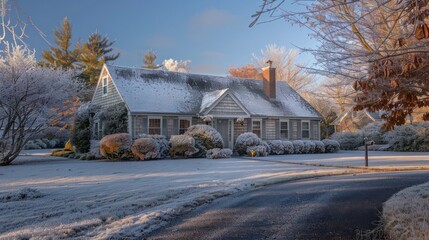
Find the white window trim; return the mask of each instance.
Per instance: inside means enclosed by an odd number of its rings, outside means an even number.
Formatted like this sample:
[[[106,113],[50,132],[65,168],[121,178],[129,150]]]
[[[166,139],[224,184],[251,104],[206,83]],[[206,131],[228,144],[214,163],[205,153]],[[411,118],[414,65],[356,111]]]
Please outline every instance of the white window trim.
[[[192,124],[192,117],[179,117],[178,120],[178,127],[177,134],[180,134],[180,120],[188,120],[190,124],[188,125],[191,126]]]
[[[288,135],[287,133],[287,139],[290,139],[290,127],[289,120],[287,119],[285,120],[280,120],[279,123],[279,127],[280,139],[281,137],[281,129],[282,131],[281,124],[283,122],[287,122],[287,128],[288,126],[287,131]]]
[[[301,120],[301,138],[304,139],[310,139],[311,137],[311,128],[310,121],[308,120]],[[308,123],[308,129],[309,135],[308,133],[308,138],[304,138],[302,132],[303,134],[303,123]]]
[[[262,138],[263,134],[263,125],[262,127],[263,122],[262,119],[251,119],[251,129],[253,133],[253,122],[260,122],[260,130],[261,134],[259,135],[262,135],[257,137]]]
[[[102,92],[103,96],[106,96],[108,93],[108,77],[103,77],[102,80]],[[104,93],[104,87],[106,87],[106,93]],[[106,79],[106,83],[104,82]]]
[[[162,117],[152,116],[148,116],[147,125],[147,134],[151,134],[149,133],[150,131],[150,120],[153,119],[159,119],[160,121],[160,135],[162,135],[163,131],[163,119]]]

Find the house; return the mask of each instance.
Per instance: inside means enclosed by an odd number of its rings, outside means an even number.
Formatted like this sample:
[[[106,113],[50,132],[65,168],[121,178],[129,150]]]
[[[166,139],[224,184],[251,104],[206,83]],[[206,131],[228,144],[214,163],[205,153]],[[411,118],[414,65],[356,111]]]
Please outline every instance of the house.
[[[382,112],[370,112],[366,110],[356,111],[349,109],[340,114],[330,125],[334,125],[335,132],[353,132],[358,130],[366,126],[371,123],[383,121],[381,117]]]
[[[128,113],[128,132],[135,138],[142,134],[161,134],[168,137],[184,133],[190,125],[199,124],[210,124],[220,132],[224,139],[225,147],[232,148],[236,139],[240,134],[248,131],[253,132],[265,140],[284,139],[284,140],[307,139],[319,140],[321,115],[285,82],[275,80],[275,69],[270,66],[263,69],[264,80],[243,79],[239,78],[174,72],[104,65],[92,99],[92,104],[105,108],[118,103],[125,103]],[[95,120],[93,132],[96,137],[102,124]]]

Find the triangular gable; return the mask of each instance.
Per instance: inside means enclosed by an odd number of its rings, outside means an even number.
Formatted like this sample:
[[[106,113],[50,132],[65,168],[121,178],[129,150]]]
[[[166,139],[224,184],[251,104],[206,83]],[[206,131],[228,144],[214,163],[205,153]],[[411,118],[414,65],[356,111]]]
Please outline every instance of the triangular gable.
[[[200,113],[201,114],[217,116],[230,116],[245,117],[249,117],[250,115],[249,113],[240,102],[228,89],[223,89],[225,90],[216,91],[212,93],[213,95],[205,96],[205,100],[212,96],[212,102],[209,106],[207,101],[203,101],[202,107]],[[213,97],[215,95],[217,97]]]

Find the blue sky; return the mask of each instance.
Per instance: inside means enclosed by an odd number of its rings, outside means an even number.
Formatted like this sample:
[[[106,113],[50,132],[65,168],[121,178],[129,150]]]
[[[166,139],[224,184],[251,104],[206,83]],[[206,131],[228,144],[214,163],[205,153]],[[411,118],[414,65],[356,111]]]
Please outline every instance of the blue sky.
[[[16,0],[24,18],[26,14],[30,16],[35,24],[47,35],[47,39],[52,43],[53,29],[58,28],[63,18],[68,17],[72,24],[74,41],[85,40],[92,32],[97,31],[115,41],[114,47],[122,54],[115,64],[127,66],[141,66],[144,53],[149,49],[153,49],[158,55],[157,63],[169,58],[181,60],[191,60],[191,72],[222,75],[227,74],[229,66],[242,66],[252,61],[252,53],[258,54],[268,44],[275,44],[292,48],[296,45],[302,47],[312,47],[316,44],[308,36],[308,31],[281,20],[256,26],[252,28],[247,27],[252,20],[251,16],[259,7],[261,0],[158,0],[154,1],[142,0],[52,0]],[[30,47],[36,49],[37,55],[50,46],[35,32],[34,28],[29,27],[26,32],[29,37],[26,41]],[[300,63],[309,63],[314,60],[310,55],[301,55],[299,59]],[[10,4],[16,4],[14,1],[10,0]]]

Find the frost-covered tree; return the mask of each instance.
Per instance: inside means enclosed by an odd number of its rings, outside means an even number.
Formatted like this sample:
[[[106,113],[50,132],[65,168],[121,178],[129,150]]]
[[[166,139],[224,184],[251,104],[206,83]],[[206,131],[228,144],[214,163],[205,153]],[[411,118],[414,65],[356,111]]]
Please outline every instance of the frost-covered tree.
[[[37,64],[34,53],[27,48],[17,45],[10,46],[6,45],[5,50],[1,53],[0,62],[0,161],[0,165],[9,165],[18,155],[27,141],[32,137],[51,125],[52,120],[59,117],[58,112],[73,106],[71,104],[67,104],[67,100],[71,99],[76,96],[81,86],[74,77],[77,73],[70,71],[65,71],[61,69],[44,68]]]
[[[274,44],[269,44],[271,45],[267,45],[265,50],[261,50],[261,56],[257,56],[256,54],[253,54],[253,59],[256,64],[261,68],[266,67],[266,62],[271,59],[273,65],[276,69],[276,77],[278,80],[285,81],[295,90],[301,93],[309,90],[311,84],[313,83],[314,79],[313,75],[309,74],[302,68],[298,66],[296,62],[296,58],[298,54],[298,50],[288,50],[282,46],[278,46]]]
[[[46,67],[61,68],[65,70],[77,67],[76,63],[80,52],[80,47],[76,44],[75,48],[71,50],[72,40],[72,27],[70,21],[65,17],[62,23],[61,28],[54,30],[54,41],[57,46],[50,46],[48,50],[42,52],[43,60],[39,61],[41,65]]]
[[[190,70],[189,65],[192,62],[189,60],[176,60],[169,58],[171,59],[164,60],[162,64],[164,69],[168,71],[179,72],[187,73]]]
[[[384,111],[383,117],[386,121],[385,128],[390,129],[397,125],[404,124],[409,116],[416,110],[429,106],[429,82],[428,78],[429,66],[429,0],[375,0],[371,1],[355,0],[344,0],[312,1],[298,0],[293,3],[303,6],[298,12],[291,9],[288,1],[280,0],[262,0],[261,9],[254,14],[255,19],[251,25],[265,21],[262,17],[267,16],[291,21],[312,31],[312,37],[320,42],[315,49],[302,49],[314,54],[318,64],[311,69],[315,72],[328,76],[341,78],[351,83],[356,91],[355,104],[355,110]],[[423,120],[429,120],[429,111],[423,115]]]

